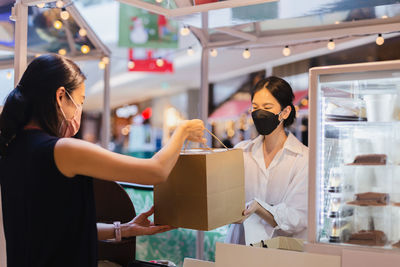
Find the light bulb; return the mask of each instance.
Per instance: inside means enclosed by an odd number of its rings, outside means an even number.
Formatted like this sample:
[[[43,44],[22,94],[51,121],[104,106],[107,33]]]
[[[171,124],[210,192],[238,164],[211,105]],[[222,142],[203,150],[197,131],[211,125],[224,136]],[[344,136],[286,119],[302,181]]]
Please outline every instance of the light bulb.
[[[66,20],[68,20],[70,16],[69,12],[65,10],[63,10],[60,14],[61,19]]]
[[[210,54],[212,57],[216,57],[218,54],[218,53],[217,49],[212,49],[210,50]]]
[[[191,56],[194,54],[194,51],[192,47],[189,47],[187,51],[187,53],[190,57]]]
[[[335,42],[331,39],[330,39],[327,45],[327,47],[330,51],[331,50],[335,49]]]
[[[88,54],[90,51],[90,47],[88,45],[85,45],[81,46],[81,52],[84,54]]]
[[[9,70],[6,74],[6,77],[9,81],[12,77],[12,74]]]
[[[251,54],[248,48],[247,48],[243,51],[242,55],[244,59],[249,59],[251,56]]]
[[[67,52],[66,49],[63,48],[58,50],[58,54],[63,55],[63,56],[66,55]]]
[[[40,57],[42,55],[38,53],[39,54],[35,54],[35,58]]]
[[[335,21],[335,24],[340,24],[340,21]]]
[[[162,58],[158,58],[156,61],[156,65],[159,67],[163,67],[164,65],[164,60]]]
[[[58,8],[62,8],[64,5],[63,1],[60,1],[60,0],[56,2],[56,7]]]
[[[102,61],[101,60],[98,64],[99,69],[105,69],[106,65],[107,64]]]
[[[286,45],[282,51],[282,54],[285,56],[289,56],[291,53],[291,51],[289,47],[287,46]]]
[[[382,34],[378,34],[378,37],[376,39],[376,44],[379,45],[379,46],[384,44],[384,37],[383,39]]]
[[[82,27],[79,31],[79,35],[83,37],[85,37],[87,35],[87,31],[83,28]]]
[[[186,36],[190,34],[190,30],[189,27],[185,26],[182,28],[181,27],[180,33],[182,36]]]
[[[389,17],[387,15],[383,15],[382,18],[383,19],[387,19]]]
[[[129,69],[133,69],[135,67],[135,63],[133,61],[129,61],[128,63],[128,67]]]
[[[42,3],[35,5],[39,8],[44,8],[45,7],[45,3]]]
[[[53,23],[54,28],[58,29],[57,30],[61,29],[63,25],[61,21],[57,20]]]
[[[106,56],[102,58],[101,61],[105,63],[105,64],[109,64],[110,60],[108,56],[107,58]]]
[[[162,3],[164,1],[162,0],[156,0],[157,3]]]

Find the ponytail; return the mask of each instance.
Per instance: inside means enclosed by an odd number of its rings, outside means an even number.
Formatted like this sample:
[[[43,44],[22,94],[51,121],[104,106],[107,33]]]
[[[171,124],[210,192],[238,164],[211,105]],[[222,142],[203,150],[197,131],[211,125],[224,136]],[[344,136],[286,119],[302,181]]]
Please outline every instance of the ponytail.
[[[22,130],[25,125],[29,122],[30,118],[30,104],[28,100],[24,97],[20,90],[20,86],[17,86],[8,96],[4,105],[2,112],[0,116],[0,155],[3,156],[5,155],[7,147],[15,137],[18,132]]]

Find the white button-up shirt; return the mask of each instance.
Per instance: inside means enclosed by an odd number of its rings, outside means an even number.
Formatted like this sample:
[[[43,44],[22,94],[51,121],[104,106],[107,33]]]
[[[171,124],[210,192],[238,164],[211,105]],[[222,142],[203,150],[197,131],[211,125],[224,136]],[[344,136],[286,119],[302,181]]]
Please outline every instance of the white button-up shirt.
[[[277,225],[275,228],[255,214],[251,216],[242,224],[231,224],[226,241],[230,243],[246,244],[255,243],[278,236],[288,236],[305,239],[307,227],[307,201],[308,197],[307,193],[308,183],[308,148],[298,141],[293,134],[289,134],[282,149],[277,153],[267,169],[265,165],[263,149],[264,136],[261,135],[253,140],[245,141],[240,143],[235,147],[243,149],[244,155],[245,182],[246,202],[248,203],[254,200],[273,215]]]

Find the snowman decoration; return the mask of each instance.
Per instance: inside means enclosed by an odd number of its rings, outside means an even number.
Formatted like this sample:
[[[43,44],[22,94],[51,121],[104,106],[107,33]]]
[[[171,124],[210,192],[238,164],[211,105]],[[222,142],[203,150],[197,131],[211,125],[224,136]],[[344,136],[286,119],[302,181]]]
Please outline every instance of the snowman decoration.
[[[134,25],[129,28],[131,29],[130,38],[131,42],[137,44],[143,44],[147,42],[149,37],[148,33],[144,27],[143,25],[143,21],[142,19],[137,17],[134,17],[132,18],[133,24]]]

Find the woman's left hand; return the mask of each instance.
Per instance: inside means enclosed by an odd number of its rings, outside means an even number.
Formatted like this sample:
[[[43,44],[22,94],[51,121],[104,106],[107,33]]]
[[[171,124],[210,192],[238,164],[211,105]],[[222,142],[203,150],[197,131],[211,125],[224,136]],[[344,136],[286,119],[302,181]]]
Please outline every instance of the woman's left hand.
[[[243,211],[243,215],[244,217],[239,221],[234,223],[236,224],[240,224],[242,223],[252,215],[255,213],[256,213],[262,208],[258,202],[254,200],[249,204],[247,205],[245,210]]]
[[[133,219],[129,222],[121,225],[121,229],[122,237],[128,237],[146,235],[151,235],[161,233],[175,229],[175,228],[167,225],[157,226],[147,218],[154,214],[154,206],[149,210],[140,214]]]

